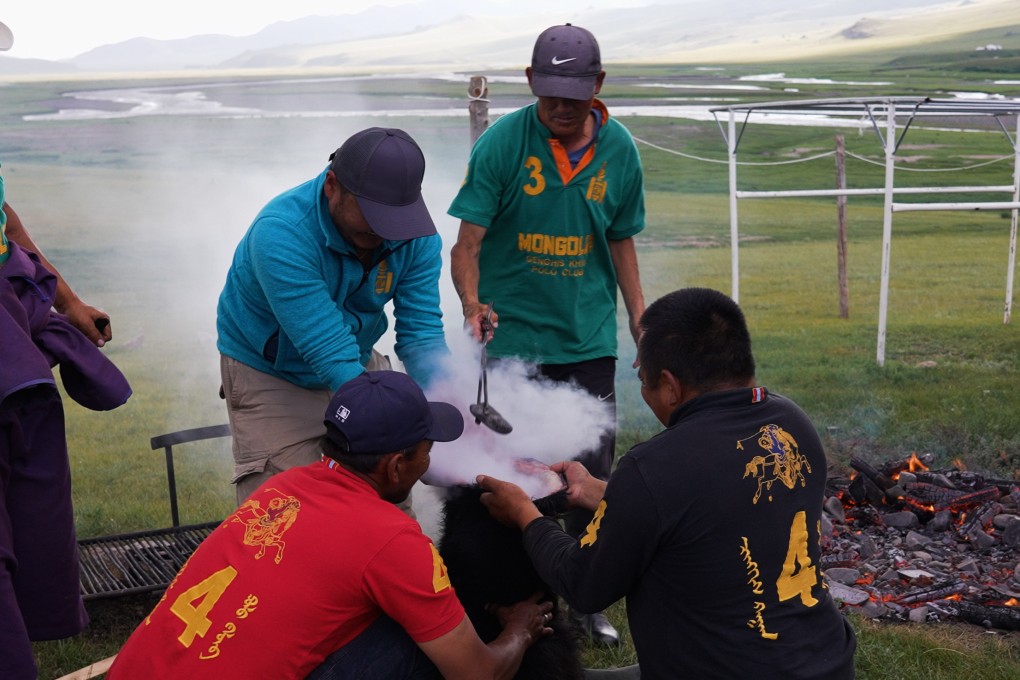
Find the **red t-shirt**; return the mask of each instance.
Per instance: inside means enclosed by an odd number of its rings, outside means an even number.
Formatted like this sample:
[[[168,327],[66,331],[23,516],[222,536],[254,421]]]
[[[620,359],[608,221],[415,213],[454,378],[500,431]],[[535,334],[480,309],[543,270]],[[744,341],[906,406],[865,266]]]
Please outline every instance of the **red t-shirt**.
[[[438,552],[417,523],[392,504],[382,500],[366,482],[338,466],[318,463],[285,471],[267,481],[201,544],[168,588],[162,599],[126,642],[107,676],[109,680],[134,680],[138,678],[304,678],[331,653],[351,641],[384,612],[402,626],[416,642],[431,641],[453,630],[465,616]]]

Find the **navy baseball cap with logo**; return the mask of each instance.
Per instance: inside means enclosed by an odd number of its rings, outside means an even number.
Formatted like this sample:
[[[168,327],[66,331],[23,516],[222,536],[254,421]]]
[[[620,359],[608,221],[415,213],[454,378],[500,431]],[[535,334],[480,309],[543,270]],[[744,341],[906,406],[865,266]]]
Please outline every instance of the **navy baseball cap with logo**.
[[[422,197],[421,190],[425,166],[423,153],[415,141],[405,132],[399,129],[372,127],[354,134],[329,157],[331,168],[341,185],[354,194],[361,210],[372,231],[387,240],[406,240],[436,234],[437,230]]]
[[[336,391],[325,414],[326,436],[342,450],[355,454],[378,455],[402,451],[424,440],[446,442],[456,440],[463,432],[464,420],[460,411],[450,403],[428,401],[419,386],[406,374],[395,371],[368,371],[344,384]]]
[[[593,35],[586,29],[568,24],[549,27],[539,35],[534,47],[531,66],[531,88],[534,96],[584,100],[592,99],[598,78],[602,70],[599,45]]]

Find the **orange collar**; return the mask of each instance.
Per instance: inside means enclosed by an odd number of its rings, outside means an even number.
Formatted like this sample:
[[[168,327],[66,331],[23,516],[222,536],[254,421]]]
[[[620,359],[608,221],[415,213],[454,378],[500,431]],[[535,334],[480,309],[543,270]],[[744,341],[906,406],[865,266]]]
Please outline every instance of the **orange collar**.
[[[550,137],[549,142],[552,154],[564,187],[593,160],[597,138],[591,143],[576,166],[572,166],[566,149],[556,137]],[[600,128],[605,126],[609,119],[609,112],[604,103],[596,98],[593,102],[592,108],[598,110],[602,116],[602,120]]]

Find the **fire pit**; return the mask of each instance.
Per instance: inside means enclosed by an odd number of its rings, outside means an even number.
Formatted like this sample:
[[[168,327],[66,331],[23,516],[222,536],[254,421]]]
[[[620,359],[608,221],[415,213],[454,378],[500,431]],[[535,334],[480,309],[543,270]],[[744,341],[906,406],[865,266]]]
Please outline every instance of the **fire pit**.
[[[849,476],[830,476],[823,520],[821,567],[836,600],[870,618],[920,622],[954,619],[1001,630],[1020,630],[1020,482],[993,478],[958,468],[937,471],[929,469],[933,456],[913,456],[876,465],[852,456]]]

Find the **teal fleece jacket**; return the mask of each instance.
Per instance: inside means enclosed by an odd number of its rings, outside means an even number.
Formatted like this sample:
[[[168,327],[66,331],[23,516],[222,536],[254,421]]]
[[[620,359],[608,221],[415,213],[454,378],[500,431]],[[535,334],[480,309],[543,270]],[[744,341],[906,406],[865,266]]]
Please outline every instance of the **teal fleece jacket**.
[[[441,357],[449,353],[444,338],[438,288],[442,243],[439,234],[406,241],[386,241],[375,254],[370,269],[360,264],[353,247],[341,236],[330,217],[322,190],[326,172],[272,199],[257,216],[236,249],[217,308],[218,351],[253,368],[308,389],[334,389],[363,372],[373,347],[389,326],[384,307],[392,299],[395,320],[396,352],[410,376],[424,386],[432,379]]]

